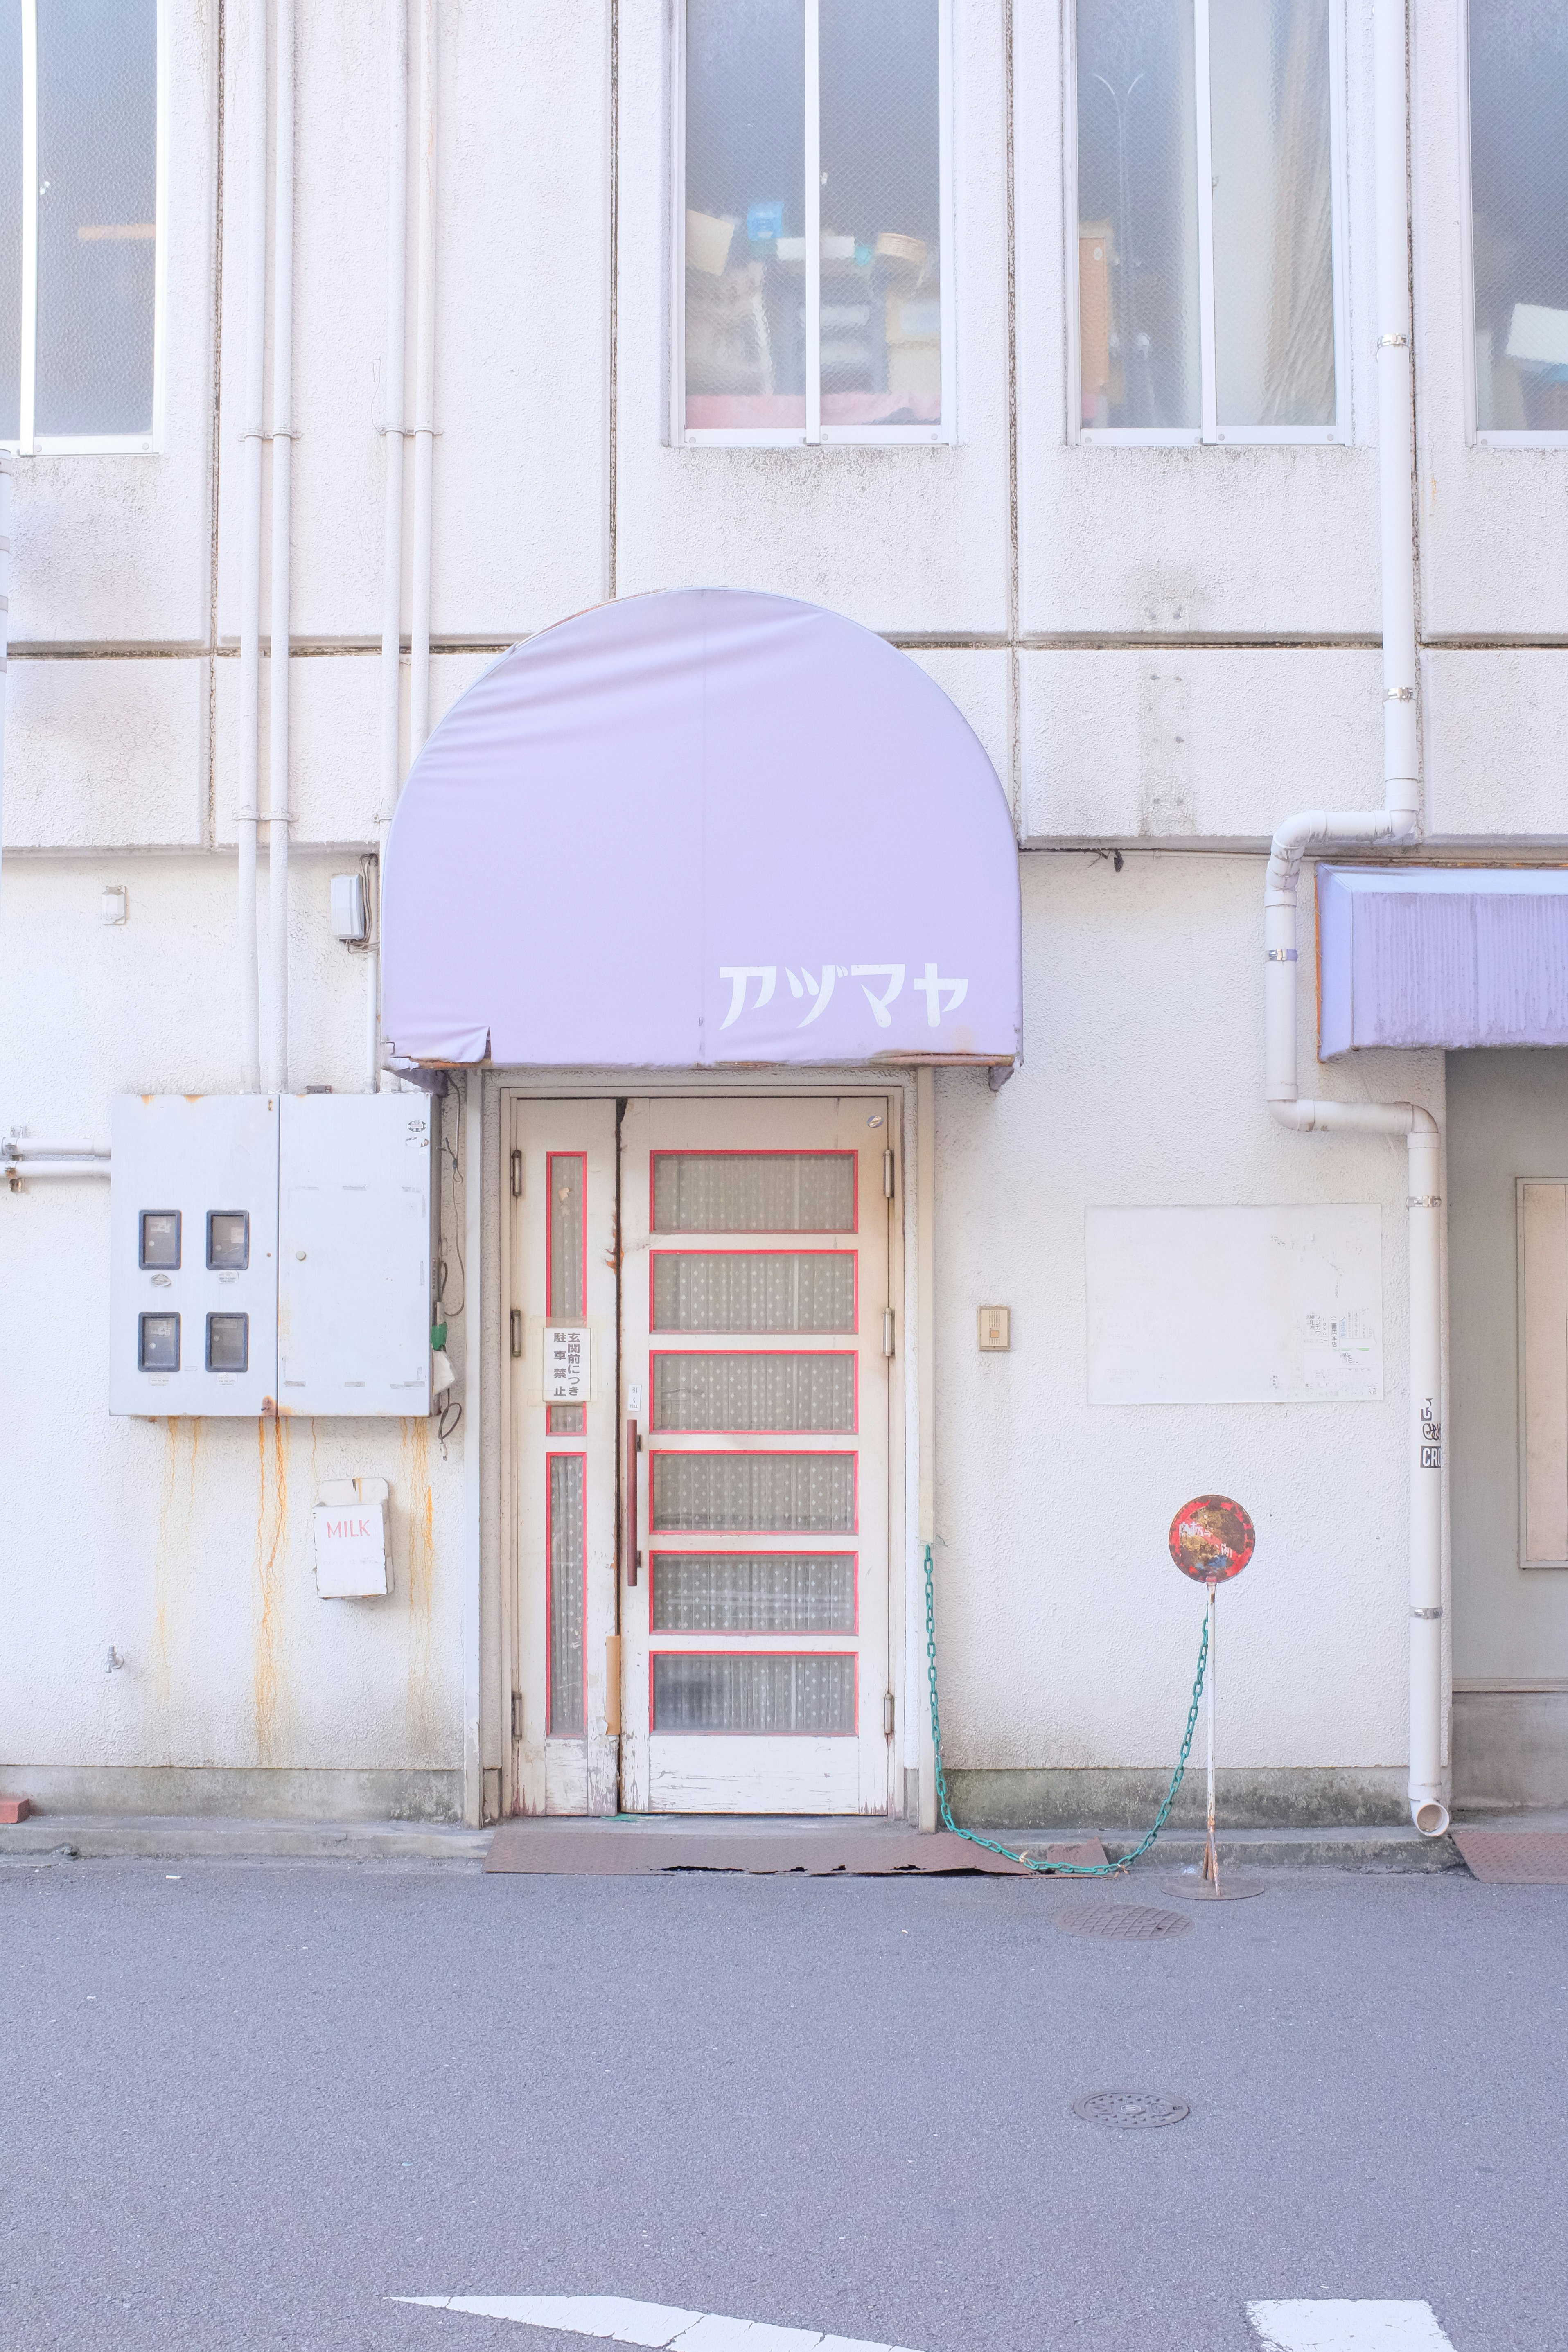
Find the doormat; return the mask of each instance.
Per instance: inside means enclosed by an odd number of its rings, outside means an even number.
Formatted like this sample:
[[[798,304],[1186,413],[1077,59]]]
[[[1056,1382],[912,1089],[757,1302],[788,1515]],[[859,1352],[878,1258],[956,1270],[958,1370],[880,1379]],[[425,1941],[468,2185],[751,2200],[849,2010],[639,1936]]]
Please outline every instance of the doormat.
[[[1512,1832],[1456,1826],[1451,1832],[1452,1840],[1475,1879],[1488,1883],[1521,1885],[1568,1885],[1568,1832]]]
[[[731,1821],[671,1823],[662,1820],[512,1820],[497,1827],[485,1864],[487,1872],[622,1875],[703,1871],[755,1874],[879,1875],[973,1874],[1030,1876],[1023,1866],[948,1832],[927,1833],[878,1822]],[[1089,1844],[1046,1848],[1047,1860],[1104,1861],[1103,1846]]]

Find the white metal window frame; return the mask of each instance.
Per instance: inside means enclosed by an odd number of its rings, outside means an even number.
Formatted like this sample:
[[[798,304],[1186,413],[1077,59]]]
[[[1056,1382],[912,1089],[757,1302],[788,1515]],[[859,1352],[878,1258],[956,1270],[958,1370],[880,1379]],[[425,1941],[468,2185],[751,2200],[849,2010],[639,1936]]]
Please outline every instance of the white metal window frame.
[[[1217,423],[1212,236],[1213,206],[1212,130],[1209,61],[1210,0],[1193,0],[1196,168],[1197,172],[1201,422],[1197,427],[1085,427],[1081,422],[1081,383],[1078,119],[1077,0],[1063,0],[1062,91],[1065,259],[1065,284],[1068,291],[1066,414],[1068,441],[1080,446],[1251,446],[1348,444],[1352,437],[1349,374],[1346,120],[1346,51],[1342,0],[1331,0],[1329,10],[1332,294],[1336,415],[1332,425],[1239,426]]]
[[[672,125],[670,255],[670,438],[675,446],[793,447],[810,446],[932,446],[956,443],[955,283],[952,191],[952,0],[938,0],[938,106],[941,383],[942,418],[931,425],[853,426],[824,425],[821,419],[820,352],[820,138],[819,35],[821,0],[803,0],[805,89],[804,165],[805,187],[817,195],[805,221],[805,425],[800,429],[688,428],[685,422],[686,170],[686,0],[675,0],[670,118]]]
[[[1568,447],[1568,428],[1544,429],[1481,427],[1479,424],[1479,391],[1476,364],[1476,296],[1474,265],[1474,215],[1470,78],[1470,8],[1467,0],[1456,12],[1459,54],[1456,79],[1458,90],[1461,260],[1460,281],[1464,308],[1461,340],[1467,443],[1484,449],[1557,449]]]
[[[0,441],[0,446],[21,455],[157,454],[163,446],[165,404],[165,310],[167,245],[169,0],[156,0],[156,98],[153,405],[150,431],[121,436],[38,436],[35,430],[37,329],[38,165],[37,162],[37,0],[20,0],[22,28],[22,235],[19,433],[16,439]]]

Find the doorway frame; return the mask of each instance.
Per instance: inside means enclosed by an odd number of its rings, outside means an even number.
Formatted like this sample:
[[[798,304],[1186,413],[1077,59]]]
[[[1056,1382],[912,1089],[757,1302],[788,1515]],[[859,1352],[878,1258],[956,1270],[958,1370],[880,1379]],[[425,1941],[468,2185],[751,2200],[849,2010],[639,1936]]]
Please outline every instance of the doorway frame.
[[[473,1599],[465,1682],[466,1814],[475,1823],[504,1816],[511,1804],[511,1673],[517,1641],[519,1508],[514,1381],[524,1370],[510,1356],[510,1308],[520,1303],[509,1159],[515,1106],[519,1101],[682,1097],[727,1101],[865,1094],[887,1097],[895,1168],[895,1213],[889,1242],[889,1297],[896,1302],[889,1433],[889,1685],[896,1695],[895,1758],[903,1769],[903,1820],[925,1829],[936,1828],[934,1770],[925,1668],[925,1603],[921,1546],[933,1534],[934,1320],[933,1287],[934,1088],[929,1066],[859,1064],[806,1069],[550,1071],[509,1069],[476,1071],[468,1076],[468,1131],[477,1145],[482,1182],[472,1189],[468,1223],[476,1241],[480,1192],[484,1195],[482,1250],[471,1249],[468,1270],[482,1307],[470,1360],[470,1489],[468,1588]]]

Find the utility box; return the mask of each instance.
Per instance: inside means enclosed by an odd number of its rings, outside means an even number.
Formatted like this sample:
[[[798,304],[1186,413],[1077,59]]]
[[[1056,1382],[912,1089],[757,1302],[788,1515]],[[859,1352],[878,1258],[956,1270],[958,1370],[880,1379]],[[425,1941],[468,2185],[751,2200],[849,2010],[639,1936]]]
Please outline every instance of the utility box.
[[[383,1096],[282,1097],[279,1138],[278,1411],[289,1415],[425,1416],[430,1408],[432,1271],[437,1193],[431,1098],[412,1093]]]
[[[118,1097],[111,1105],[110,1411],[120,1414],[253,1417],[271,1410],[276,1383],[278,1101],[274,1096]]]
[[[432,1102],[420,1094],[354,1097],[122,1097],[111,1108],[110,1412],[144,1415],[426,1416],[431,1405],[431,1296],[438,1195]]]

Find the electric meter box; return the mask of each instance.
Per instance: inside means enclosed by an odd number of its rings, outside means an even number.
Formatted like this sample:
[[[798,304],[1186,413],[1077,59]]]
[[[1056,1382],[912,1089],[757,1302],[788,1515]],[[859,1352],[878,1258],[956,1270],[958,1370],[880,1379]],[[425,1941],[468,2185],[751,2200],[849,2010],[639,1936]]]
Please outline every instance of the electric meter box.
[[[111,1104],[110,1410],[119,1414],[256,1416],[270,1410],[276,1384],[278,1099],[267,1096],[119,1097]]]
[[[434,1165],[432,1098],[406,1092],[384,1096],[283,1097],[279,1127],[278,1353],[278,1410],[289,1415],[426,1416],[431,1402],[431,1276],[438,1177]]]
[[[430,1099],[405,1094],[360,1097],[120,1097],[111,1107],[110,1412],[142,1415],[426,1415],[431,1405],[430,1300],[437,1188]]]

